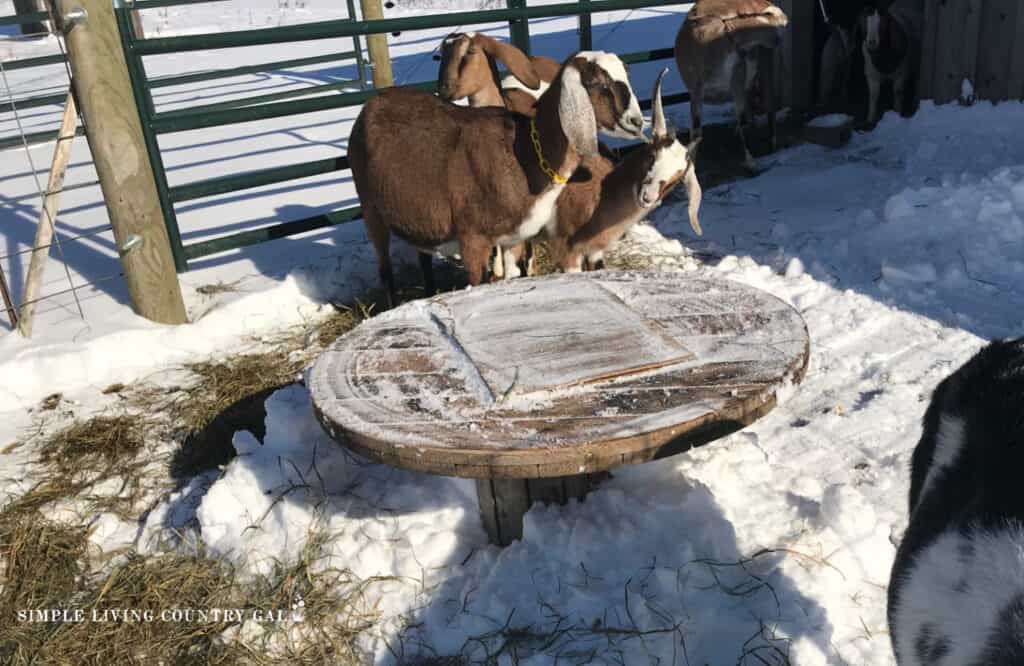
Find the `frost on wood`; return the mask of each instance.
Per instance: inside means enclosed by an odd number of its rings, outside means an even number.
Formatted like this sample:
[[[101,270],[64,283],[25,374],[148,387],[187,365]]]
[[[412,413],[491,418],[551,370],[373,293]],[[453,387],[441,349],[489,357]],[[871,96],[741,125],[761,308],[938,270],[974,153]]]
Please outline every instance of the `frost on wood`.
[[[465,476],[486,476],[493,465],[553,465],[561,459],[565,473],[581,473],[654,456],[658,447],[693,428],[719,421],[750,422],[787,378],[799,378],[806,362],[808,340],[803,320],[789,305],[761,291],[732,282],[688,279],[661,273],[603,273],[592,276],[565,276],[519,280],[411,303],[364,323],[325,352],[310,372],[309,387],[322,422],[332,434],[371,456],[400,465]],[[625,441],[624,448],[602,447],[609,440]],[[555,473],[535,468],[524,477]]]

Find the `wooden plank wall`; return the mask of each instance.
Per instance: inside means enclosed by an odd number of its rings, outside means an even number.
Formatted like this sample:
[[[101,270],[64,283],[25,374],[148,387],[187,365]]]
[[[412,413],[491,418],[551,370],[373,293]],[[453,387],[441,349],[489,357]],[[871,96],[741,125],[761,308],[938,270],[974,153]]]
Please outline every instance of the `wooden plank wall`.
[[[815,8],[818,0],[773,0],[786,13],[789,19],[788,29],[784,32],[783,43],[776,55],[775,71],[776,75],[776,95],[781,107],[803,110],[809,109],[813,104],[815,92],[814,61],[818,55],[814,51],[814,26]]]
[[[971,80],[977,98],[993,101],[1024,98],[1024,4],[1018,0],[924,0],[925,19],[920,72],[919,95],[922,99],[931,99],[940,104],[959,99],[963,79]]]

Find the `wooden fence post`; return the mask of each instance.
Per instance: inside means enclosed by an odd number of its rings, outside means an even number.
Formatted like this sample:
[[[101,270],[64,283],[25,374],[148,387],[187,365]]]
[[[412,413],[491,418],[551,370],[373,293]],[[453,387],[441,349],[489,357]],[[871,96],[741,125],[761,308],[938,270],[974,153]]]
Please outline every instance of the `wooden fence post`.
[[[18,323],[17,312],[13,302],[2,266],[0,266],[0,295],[2,295],[4,306],[10,320],[12,327],[17,327]]]
[[[140,117],[133,94],[111,0],[58,0],[58,21],[74,8],[86,11],[84,19],[65,27],[68,58],[73,74],[72,84],[84,118],[85,129],[119,251],[133,308],[138,314],[159,323],[176,324],[185,323],[187,318],[159,200],[152,166],[145,145]]]
[[[394,85],[392,66],[385,34],[374,34],[366,36],[367,48],[370,58],[373,83],[375,88],[382,88],[389,87]],[[360,0],[363,20],[373,20],[383,18],[381,0]]]
[[[59,199],[62,191],[78,119],[74,95],[69,91],[66,99],[61,126],[58,136],[37,228],[23,294],[18,326],[22,335],[27,338],[31,337],[34,320],[34,311],[40,296],[44,270],[52,242],[56,232],[56,217]]]

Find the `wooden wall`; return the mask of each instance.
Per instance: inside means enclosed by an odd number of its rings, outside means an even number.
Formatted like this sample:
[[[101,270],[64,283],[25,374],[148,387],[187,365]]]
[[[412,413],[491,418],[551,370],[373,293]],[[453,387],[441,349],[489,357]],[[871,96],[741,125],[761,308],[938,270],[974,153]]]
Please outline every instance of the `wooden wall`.
[[[811,108],[815,95],[814,61],[818,56],[814,48],[814,26],[815,10],[818,0],[773,0],[786,13],[789,19],[788,29],[784,33],[783,43],[777,55],[776,64],[777,94],[781,95],[781,107],[802,110]]]
[[[962,82],[965,78],[972,81],[977,98],[993,101],[1024,98],[1024,3],[1019,0],[925,0],[925,18],[919,94],[921,99],[932,99],[937,103],[946,103],[957,99],[960,95]]]

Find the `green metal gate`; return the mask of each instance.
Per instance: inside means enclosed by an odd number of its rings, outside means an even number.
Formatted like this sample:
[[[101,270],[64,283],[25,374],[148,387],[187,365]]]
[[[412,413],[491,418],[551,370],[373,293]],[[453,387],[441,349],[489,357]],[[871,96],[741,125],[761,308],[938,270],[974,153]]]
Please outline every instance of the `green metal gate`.
[[[151,91],[155,87],[223,77],[283,67],[356,58],[360,69],[360,79],[365,82],[359,38],[367,35],[494,22],[509,21],[513,43],[526,52],[530,51],[529,18],[580,16],[580,48],[588,48],[591,42],[589,13],[679,4],[670,0],[597,0],[528,7],[525,0],[507,0],[507,9],[461,12],[368,21],[347,19],[261,29],[198,35],[140,39],[133,32],[130,10],[180,3],[184,0],[138,0],[133,4],[119,4],[116,13],[134,94],[140,114],[177,271],[186,271],[190,260],[225,251],[359,219],[360,207],[353,207],[311,217],[257,228],[187,245],[182,243],[174,206],[186,201],[334,172],[349,168],[346,156],[246,172],[169,187],[156,136],[162,134],[201,129],[361,105],[379,91],[372,88],[328,96],[290,100],[286,98],[350,87],[352,82],[330,83],[287,92],[255,96],[238,100],[159,113],[154,110]],[[354,52],[151,80],[147,78],[142,60],[143,56],[347,37],[354,39]],[[673,58],[671,47],[620,55],[627,64]],[[413,83],[411,87],[434,91],[436,80]],[[685,93],[665,97],[666,105],[689,100]],[[355,17],[352,0],[348,0],[350,17]],[[650,100],[641,101],[642,108],[650,108]]]

